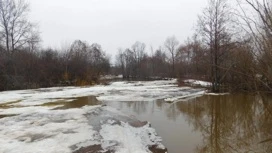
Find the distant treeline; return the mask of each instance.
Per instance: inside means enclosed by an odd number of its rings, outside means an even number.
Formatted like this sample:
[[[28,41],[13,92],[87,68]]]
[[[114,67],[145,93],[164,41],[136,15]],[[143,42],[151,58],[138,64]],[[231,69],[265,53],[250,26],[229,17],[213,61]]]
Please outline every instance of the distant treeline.
[[[72,45],[68,45],[61,49],[42,49],[39,46],[40,38],[38,30],[35,24],[29,22],[27,16],[29,11],[28,4],[21,0],[0,0],[0,29],[1,35],[0,40],[0,90],[5,90],[31,88],[46,87],[64,85],[89,85],[99,82],[100,75],[113,74],[117,75],[122,74],[124,78],[150,79],[151,78],[160,79],[172,77],[177,77],[181,81],[187,78],[199,79],[212,82],[211,91],[216,92],[246,90],[254,91],[259,90],[272,91],[272,2],[268,0],[259,1],[253,0],[238,1],[231,3],[227,0],[208,0],[208,5],[199,16],[195,34],[186,41],[180,44],[177,39],[173,36],[167,38],[162,46],[156,49],[143,43],[138,41],[129,48],[119,49],[114,66],[110,66],[109,58],[98,44],[93,44],[89,45],[87,42],[76,40]]]
[[[5,51],[0,51],[0,90],[22,89],[29,88],[48,87],[52,86],[75,85],[88,85],[96,83],[101,75],[109,73],[110,67],[109,59],[98,44],[93,44],[89,46],[87,43],[80,41],[75,41],[67,50],[61,51],[51,49],[47,49],[39,51],[32,51],[28,49],[18,50],[10,54]]]

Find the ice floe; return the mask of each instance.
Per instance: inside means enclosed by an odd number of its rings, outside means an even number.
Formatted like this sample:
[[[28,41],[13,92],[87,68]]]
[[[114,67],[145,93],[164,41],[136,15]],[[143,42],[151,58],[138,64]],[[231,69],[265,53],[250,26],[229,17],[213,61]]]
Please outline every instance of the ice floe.
[[[154,129],[150,127],[149,122],[139,127],[134,127],[128,123],[133,122],[141,122],[133,118],[117,112],[118,111],[111,108],[98,106],[86,106],[82,108],[62,110],[41,110],[36,112],[2,119],[0,121],[0,152],[7,153],[26,153],[30,152],[41,153],[67,153],[74,152],[88,146],[98,145],[102,146],[102,151],[107,151],[109,150],[122,153],[125,152],[137,153],[139,152],[146,153],[150,152],[148,147],[155,146],[161,150],[165,149],[161,142],[162,140],[156,133]],[[95,120],[100,122],[91,122]]]
[[[188,80],[183,80],[184,83],[194,86],[209,87],[212,85],[211,82],[204,81],[191,79],[186,79]]]

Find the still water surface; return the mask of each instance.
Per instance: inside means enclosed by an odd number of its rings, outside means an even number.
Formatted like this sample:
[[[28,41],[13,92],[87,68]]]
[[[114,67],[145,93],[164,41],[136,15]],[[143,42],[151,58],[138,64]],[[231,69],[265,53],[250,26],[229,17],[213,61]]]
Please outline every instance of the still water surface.
[[[133,115],[139,119],[149,121],[163,139],[163,142],[168,149],[169,153],[230,153],[234,152],[243,153],[272,153],[272,97],[268,96],[261,96],[246,94],[234,94],[236,95],[212,96],[204,96],[185,102],[180,102],[172,104],[159,100],[151,102],[107,102],[108,105],[119,109],[125,113]]]

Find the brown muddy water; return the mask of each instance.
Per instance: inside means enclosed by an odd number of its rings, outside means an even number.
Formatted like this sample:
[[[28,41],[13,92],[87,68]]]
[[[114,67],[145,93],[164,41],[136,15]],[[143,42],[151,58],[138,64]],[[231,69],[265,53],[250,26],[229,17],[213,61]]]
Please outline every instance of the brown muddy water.
[[[169,153],[244,153],[272,153],[272,96],[261,96],[246,94],[234,94],[236,95],[212,96],[204,96],[185,102],[180,102],[172,104],[166,103],[162,100],[159,100],[151,102],[108,102],[105,104],[119,109],[126,114],[130,114],[143,121],[149,121],[156,130],[163,140],[164,145],[168,148]]]
[[[135,116],[138,119],[142,121],[149,121],[163,140],[163,144],[167,147],[169,153],[272,153],[272,96],[264,96],[248,94],[229,94],[231,95],[215,96],[211,96],[207,95],[186,101],[174,103],[167,103],[163,100],[159,100],[150,102],[122,102],[114,101],[102,103],[92,96],[78,98],[70,102],[59,101],[57,102],[44,104],[45,106],[64,105],[56,109],[79,108],[86,105],[92,105],[105,104],[118,109],[126,114]]]
[[[88,96],[84,97],[81,97],[73,99],[64,99],[54,102],[46,103],[40,106],[51,106],[64,105],[55,109],[65,109],[76,108],[80,108],[84,106],[91,105],[100,105],[101,103],[101,102],[97,100],[95,96]],[[67,100],[71,100],[71,102],[67,102]]]

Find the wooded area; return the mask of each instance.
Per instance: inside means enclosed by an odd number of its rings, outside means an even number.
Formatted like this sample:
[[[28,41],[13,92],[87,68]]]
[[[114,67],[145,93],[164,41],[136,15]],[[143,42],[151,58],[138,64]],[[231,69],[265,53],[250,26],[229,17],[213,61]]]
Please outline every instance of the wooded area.
[[[212,82],[212,91],[217,92],[243,90],[258,90],[271,91],[272,80],[272,58],[272,3],[267,0],[260,1],[256,0],[237,1],[219,0],[209,0],[208,5],[198,19],[198,23],[195,34],[185,42],[180,45],[174,36],[166,39],[164,46],[157,50],[153,54],[153,48],[150,57],[142,50],[133,49],[137,46],[146,46],[142,43],[136,43],[130,48],[119,51],[117,64],[120,68],[124,76],[137,77],[155,76],[158,77],[179,77],[180,79],[189,78],[204,80]]]
[[[32,88],[66,85],[89,85],[99,82],[100,75],[113,74],[115,75],[122,74],[124,78],[147,79],[159,79],[171,77],[176,77],[180,80],[187,78],[199,79],[212,82],[212,86],[211,90],[215,92],[243,90],[257,90],[272,91],[272,3],[268,0],[244,0],[246,1],[235,0],[231,3],[227,0],[209,0],[208,5],[199,16],[195,34],[186,41],[180,44],[174,35],[166,38],[165,43],[157,49],[138,41],[132,44],[131,48],[119,49],[115,59],[115,64],[111,66],[109,57],[98,43],[90,44],[84,41],[77,40],[61,49],[43,49],[40,45],[41,40],[38,27],[28,19],[29,9],[29,4],[22,0],[0,0],[0,69],[0,90],[6,90]]]
[[[22,0],[0,0],[0,17],[1,37],[0,60],[0,90],[6,90],[45,87],[65,85],[89,85],[97,82],[100,76],[100,75],[108,73],[110,68],[109,59],[99,44],[94,43],[90,45],[86,42],[79,40],[74,41],[71,45],[67,45],[60,50],[50,49],[52,48],[45,49],[41,48],[39,44],[41,40],[37,26],[28,20],[29,8],[29,4]]]

